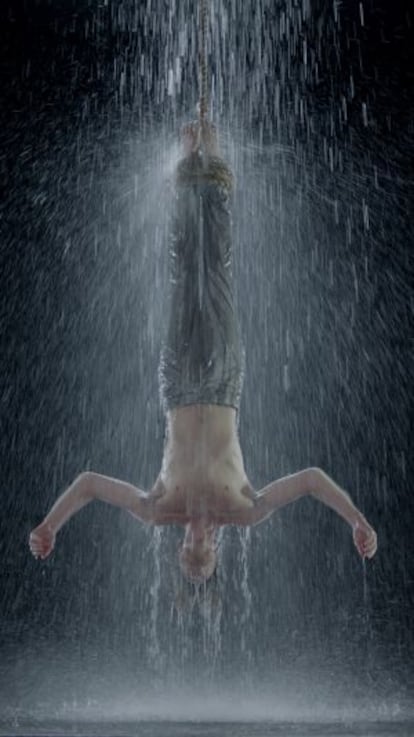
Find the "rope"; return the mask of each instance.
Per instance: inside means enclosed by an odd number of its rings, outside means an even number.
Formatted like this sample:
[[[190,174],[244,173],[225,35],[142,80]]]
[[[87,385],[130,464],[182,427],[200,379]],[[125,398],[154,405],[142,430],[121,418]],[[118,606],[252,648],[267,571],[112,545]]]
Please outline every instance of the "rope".
[[[200,36],[199,59],[200,83],[200,89],[199,112],[200,123],[204,122],[208,112],[208,79],[207,56],[207,39],[208,17],[208,0],[200,0]]]

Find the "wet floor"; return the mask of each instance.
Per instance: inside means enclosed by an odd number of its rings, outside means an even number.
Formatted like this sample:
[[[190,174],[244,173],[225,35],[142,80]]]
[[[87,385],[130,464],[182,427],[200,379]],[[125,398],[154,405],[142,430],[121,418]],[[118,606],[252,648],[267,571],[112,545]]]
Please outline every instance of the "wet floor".
[[[414,737],[414,721],[344,722],[301,723],[283,722],[162,722],[153,721],[124,723],[94,722],[83,724],[72,722],[56,722],[52,722],[0,725],[0,735],[10,737],[96,737],[272,737]]]

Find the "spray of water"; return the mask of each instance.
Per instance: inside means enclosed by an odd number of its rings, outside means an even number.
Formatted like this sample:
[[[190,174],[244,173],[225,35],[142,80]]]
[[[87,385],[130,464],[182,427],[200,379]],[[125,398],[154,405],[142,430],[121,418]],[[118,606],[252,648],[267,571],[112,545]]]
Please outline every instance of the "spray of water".
[[[348,529],[308,501],[247,534],[225,530],[215,602],[210,589],[186,595],[183,607],[176,606],[176,531],[148,531],[102,507],[89,508],[61,534],[54,558],[40,570],[22,555],[20,532],[36,521],[75,474],[87,467],[131,480],[148,490],[159,471],[164,429],[156,373],[165,320],[166,252],[171,181],[179,154],[176,134],[182,121],[193,116],[198,93],[197,16],[192,2],[101,3],[35,26],[49,31],[49,47],[43,61],[53,78],[49,92],[39,60],[42,45],[27,35],[23,66],[8,88],[14,116],[0,170],[5,193],[1,208],[8,289],[0,297],[4,317],[2,413],[8,516],[18,531],[9,538],[5,561],[17,570],[4,580],[4,645],[1,672],[2,711],[13,725],[19,717],[122,717],[142,718],[159,712],[160,702],[145,700],[143,685],[165,683],[164,716],[171,718],[192,715],[292,716],[373,715],[396,717],[408,710],[404,659],[410,648],[408,594],[407,558],[397,536],[409,478],[407,340],[410,310],[406,243],[413,233],[407,218],[412,185],[406,159],[410,146],[403,110],[399,119],[386,96],[394,81],[366,56],[366,34],[376,21],[371,6],[334,3],[215,0],[211,3],[208,44],[211,116],[219,125],[224,154],[237,175],[234,206],[235,280],[247,362],[239,428],[247,471],[257,489],[276,477],[312,464],[327,468],[364,510],[394,521],[383,535],[397,555],[362,573],[352,551]],[[270,682],[268,698],[239,709],[234,692],[202,703],[190,688],[175,699],[171,683],[211,681],[219,691],[222,680],[237,677],[242,666],[251,687]],[[362,653],[376,679],[371,690],[357,680]],[[119,685],[133,684],[126,697]]]

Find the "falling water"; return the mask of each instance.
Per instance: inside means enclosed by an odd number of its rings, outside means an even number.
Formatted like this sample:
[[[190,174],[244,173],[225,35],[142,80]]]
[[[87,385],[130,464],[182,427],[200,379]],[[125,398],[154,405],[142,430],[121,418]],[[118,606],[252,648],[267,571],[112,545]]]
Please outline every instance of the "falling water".
[[[252,603],[252,594],[249,585],[249,560],[251,536],[251,530],[247,528],[239,532],[240,536],[241,552],[240,558],[241,578],[242,604],[242,608],[240,620],[241,634],[241,650],[246,655],[247,664],[251,659],[251,653],[248,649],[247,641],[248,637]]]
[[[409,289],[412,179],[408,163],[412,137],[411,108],[398,53],[405,54],[411,16],[378,4],[298,0],[211,0],[208,52],[212,117],[218,124],[224,154],[237,176],[233,210],[235,287],[246,353],[246,378],[238,425],[248,476],[258,490],[273,479],[310,465],[320,465],[346,489],[379,531],[379,555],[361,568],[347,524],[309,498],[300,501],[251,531],[224,530],[217,580],[203,591],[182,588],[176,559],[180,530],[147,531],[118,510],[91,504],[60,532],[53,557],[43,563],[29,559],[26,536],[69,482],[85,467],[128,480],[149,490],[159,472],[165,424],[158,397],[157,364],[166,318],[167,263],[166,252],[173,171],[179,155],[176,133],[184,119],[193,118],[198,95],[197,18],[194,2],[131,1],[57,4],[32,1],[21,19],[13,3],[8,2],[4,102],[0,107],[2,145],[0,176],[4,194],[0,207],[2,275],[1,307],[3,550],[3,639],[0,672],[1,733],[37,730],[85,732],[101,719],[115,735],[118,723],[152,719],[331,721],[342,725],[362,719],[395,720],[384,728],[388,736],[412,711],[412,496],[410,490],[409,408],[412,391],[407,362],[412,295]]]
[[[368,606],[368,592],[367,569],[367,559],[364,557],[362,561],[363,581],[363,600],[364,608],[365,612],[367,612]]]
[[[151,614],[150,629],[150,639],[149,652],[151,661],[156,671],[160,674],[162,665],[161,658],[161,652],[158,634],[157,625],[159,614],[159,604],[161,580],[161,528],[155,527],[153,533],[153,543],[152,547],[154,566],[152,577],[152,582],[150,586],[150,595],[151,601],[150,610]]]

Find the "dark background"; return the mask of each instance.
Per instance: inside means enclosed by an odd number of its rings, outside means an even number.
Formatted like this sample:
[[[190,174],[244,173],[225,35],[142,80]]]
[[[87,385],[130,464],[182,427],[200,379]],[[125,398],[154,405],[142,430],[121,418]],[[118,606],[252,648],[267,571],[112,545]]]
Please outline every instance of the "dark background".
[[[350,696],[359,694],[361,673],[377,695],[405,701],[412,683],[413,627],[413,509],[411,436],[412,268],[412,12],[403,3],[363,2],[344,1],[336,16],[330,3],[221,3],[233,17],[224,35],[215,24],[209,64],[224,102],[216,115],[239,181],[235,205],[235,276],[248,365],[239,427],[248,473],[258,488],[276,477],[312,464],[322,467],[348,491],[378,531],[379,552],[363,573],[344,522],[309,500],[288,509],[245,539],[232,529],[223,543],[223,566],[213,587],[222,619],[216,634],[206,630],[201,615],[174,619],[177,579],[173,562],[178,531],[163,532],[160,541],[116,510],[91,506],[61,532],[53,558],[41,564],[28,556],[27,537],[61,490],[85,467],[123,478],[148,489],[156,476],[162,454],[163,420],[157,397],[156,373],[166,288],[164,186],[150,179],[184,119],[192,115],[198,92],[192,3],[163,3],[30,1],[21,3],[4,2],[1,8],[0,203],[1,549],[2,635],[6,684],[29,672],[23,703],[32,703],[34,678],[27,663],[69,649],[84,674],[114,658],[154,675],[178,668],[191,675],[202,657],[214,669],[229,675],[242,662],[247,673],[290,672],[316,672],[326,685],[341,663]],[[177,28],[190,38],[181,56],[181,86],[169,95],[166,81],[181,42]],[[213,657],[205,643],[220,643]],[[239,565],[248,550],[248,573]]]

